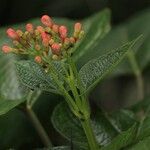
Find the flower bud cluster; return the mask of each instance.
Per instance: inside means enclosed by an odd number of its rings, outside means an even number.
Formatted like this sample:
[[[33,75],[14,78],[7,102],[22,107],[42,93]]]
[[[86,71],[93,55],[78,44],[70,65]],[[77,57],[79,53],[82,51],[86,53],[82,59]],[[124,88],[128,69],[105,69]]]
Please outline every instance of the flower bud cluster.
[[[83,32],[81,23],[75,23],[74,28],[74,32],[72,36],[68,36],[68,30],[66,26],[62,25],[55,24],[51,18],[47,15],[45,15],[41,17],[41,23],[44,25],[35,27],[33,24],[29,23],[26,26],[26,31],[16,30],[9,28],[6,33],[7,33],[8,37],[12,40],[13,44],[13,46],[11,47],[7,45],[8,44],[3,45],[2,50],[4,53],[9,53],[11,52],[17,54],[24,54],[28,55],[33,56],[35,61],[38,63],[46,63],[46,60],[59,60],[63,59],[71,53],[71,50],[79,39],[83,36],[84,30]]]

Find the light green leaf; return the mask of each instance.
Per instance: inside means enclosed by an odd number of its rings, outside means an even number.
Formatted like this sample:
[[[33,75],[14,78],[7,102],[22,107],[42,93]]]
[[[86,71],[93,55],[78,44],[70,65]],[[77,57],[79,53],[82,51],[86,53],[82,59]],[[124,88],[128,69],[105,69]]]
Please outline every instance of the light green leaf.
[[[80,71],[79,72],[80,77],[84,88],[88,91],[92,88],[108,73],[121,61],[126,54],[129,49],[131,49],[137,40],[137,39],[133,41],[128,43],[114,51],[109,52],[109,53],[102,56],[96,59],[94,59],[90,61],[82,67]]]
[[[54,93],[58,93],[58,92],[54,83],[53,82],[51,77],[46,74],[42,67],[37,64],[37,63],[30,61],[20,61],[16,63],[16,66],[19,77],[22,83],[26,86],[32,89],[38,89],[46,91],[49,91]]]
[[[113,139],[111,143],[105,147],[101,149],[104,150],[120,150],[120,149],[125,147],[132,143],[132,141],[134,141],[135,136],[136,138],[137,126],[135,125],[133,126],[129,129],[128,130],[123,132]]]

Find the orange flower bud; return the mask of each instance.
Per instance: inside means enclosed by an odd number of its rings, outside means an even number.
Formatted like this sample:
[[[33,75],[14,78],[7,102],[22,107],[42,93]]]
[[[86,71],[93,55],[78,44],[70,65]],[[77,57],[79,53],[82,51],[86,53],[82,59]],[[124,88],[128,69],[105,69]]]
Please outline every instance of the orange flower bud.
[[[60,26],[59,29],[59,33],[62,39],[66,38],[67,36],[67,31],[68,33],[67,28],[66,26]]]
[[[36,56],[34,60],[36,61],[34,62],[41,63],[42,61],[42,60],[40,56]]]
[[[82,27],[81,23],[77,22],[79,23],[75,23],[74,28],[75,33],[76,32],[80,32],[82,28]]]
[[[52,49],[52,53],[58,55],[60,54],[61,46],[59,43],[54,43],[54,45],[53,43],[51,47]]]
[[[39,33],[45,32],[43,27],[41,26],[37,26],[37,31],[39,31]]]
[[[41,22],[46,26],[51,27],[52,25],[52,19],[47,15],[43,15],[41,19]]]
[[[12,50],[12,48],[7,45],[5,45],[2,47],[2,51],[5,53],[10,53]]]
[[[33,26],[31,23],[29,23],[26,25],[26,29],[29,33],[33,33],[33,29],[34,31]]]
[[[49,43],[50,45],[54,44],[54,40],[52,39],[50,39]]]
[[[64,40],[64,44],[68,45],[70,43],[70,39],[69,38],[65,38]]]
[[[35,48],[38,52],[41,48],[40,45],[36,44],[35,47]]]
[[[76,41],[74,37],[70,37],[70,41],[73,45]]]
[[[14,30],[11,28],[10,27],[7,31],[7,33],[8,37],[12,39],[17,40],[19,39],[19,37],[15,30]]]
[[[55,24],[52,26],[52,30],[56,33],[60,32],[59,31],[59,26]]]

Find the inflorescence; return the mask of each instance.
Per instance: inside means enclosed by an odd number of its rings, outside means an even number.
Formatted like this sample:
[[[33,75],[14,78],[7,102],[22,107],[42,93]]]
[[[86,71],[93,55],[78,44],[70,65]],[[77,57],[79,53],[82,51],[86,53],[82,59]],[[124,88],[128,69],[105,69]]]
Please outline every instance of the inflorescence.
[[[81,23],[75,23],[74,28],[74,32],[72,36],[70,38],[68,35],[68,30],[66,26],[62,25],[55,24],[51,18],[47,15],[43,15],[41,19],[43,26],[40,26],[34,27],[33,24],[29,23],[26,26],[26,31],[24,32],[20,30],[15,30],[11,28],[8,29],[7,32],[8,37],[12,40],[13,44],[12,48],[8,44],[3,45],[2,50],[4,53],[8,53],[23,54],[33,56],[35,61],[38,63],[42,64],[46,63],[47,60],[61,60],[71,54],[71,51],[74,46],[79,39],[83,37],[84,31],[83,32],[82,27]]]

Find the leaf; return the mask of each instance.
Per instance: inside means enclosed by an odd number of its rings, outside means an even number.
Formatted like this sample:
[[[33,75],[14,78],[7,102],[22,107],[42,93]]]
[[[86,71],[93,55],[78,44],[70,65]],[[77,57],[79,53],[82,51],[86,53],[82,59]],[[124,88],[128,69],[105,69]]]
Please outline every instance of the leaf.
[[[79,73],[81,80],[82,84],[86,91],[88,91],[92,88],[109,72],[121,61],[126,54],[129,49],[131,49],[137,40],[137,39],[133,41],[128,43],[125,45],[119,48],[115,51],[112,51],[107,54],[104,55],[96,59],[94,59],[90,61],[82,67]]]
[[[23,102],[24,102],[25,98],[24,100],[8,100],[0,98],[0,115],[6,114],[8,112],[12,109],[17,106]]]
[[[31,61],[20,61],[16,63],[16,66],[18,74],[22,83],[26,86],[32,89],[38,89],[51,92],[55,93],[59,93],[58,92],[56,88],[56,86],[53,82],[51,77],[46,74],[44,70],[43,70],[41,66],[38,65],[38,64]]]
[[[83,27],[85,32],[85,36],[84,38],[75,49],[74,60],[80,62],[81,57],[85,58],[84,57],[84,55],[85,55],[94,48],[98,46],[97,45],[103,37],[107,34],[110,29],[110,11],[107,9],[106,9],[102,11],[93,16],[88,18],[88,19],[83,22]]]
[[[137,130],[137,126],[135,125],[133,126],[129,129],[128,130],[123,132],[113,139],[111,143],[105,147],[101,149],[104,150],[120,150],[120,149],[125,147],[127,146],[134,141],[134,139],[136,135]]]
[[[71,113],[66,104],[67,103],[60,103],[55,109],[52,115],[52,121],[53,125],[58,132],[62,135],[69,140],[71,140],[72,138],[73,143],[74,143],[81,146],[82,147],[87,147],[87,140],[85,136],[85,134],[80,123],[76,117]],[[94,116],[92,120],[92,124],[95,135],[99,144],[104,145],[108,144],[112,140],[115,135],[117,135],[117,131],[116,131],[105,117],[104,115],[99,112],[97,112]]]
[[[70,150],[70,147],[66,146],[58,146],[60,147],[55,147],[50,150]]]
[[[150,146],[150,137],[146,138],[144,140],[140,141],[136,144],[132,146],[130,147],[132,148],[128,148],[124,150],[149,150]]]
[[[144,70],[149,63],[150,57],[150,50],[149,52],[150,46],[150,41],[149,43],[150,37],[150,27],[149,29],[150,23],[150,8],[139,13],[134,16],[129,20],[117,26],[113,27],[111,31],[102,39],[101,40],[96,47],[89,49],[88,53],[85,53],[78,61],[78,67],[80,68],[90,60],[107,53],[109,50],[118,48],[119,47],[127,42],[131,41],[132,40],[138,36],[142,34],[143,36],[136,45],[133,49],[135,53],[136,59],[141,69]],[[127,58],[123,60],[123,61],[116,69],[112,74],[114,76],[125,74],[133,74],[132,68],[131,67],[129,63]]]

